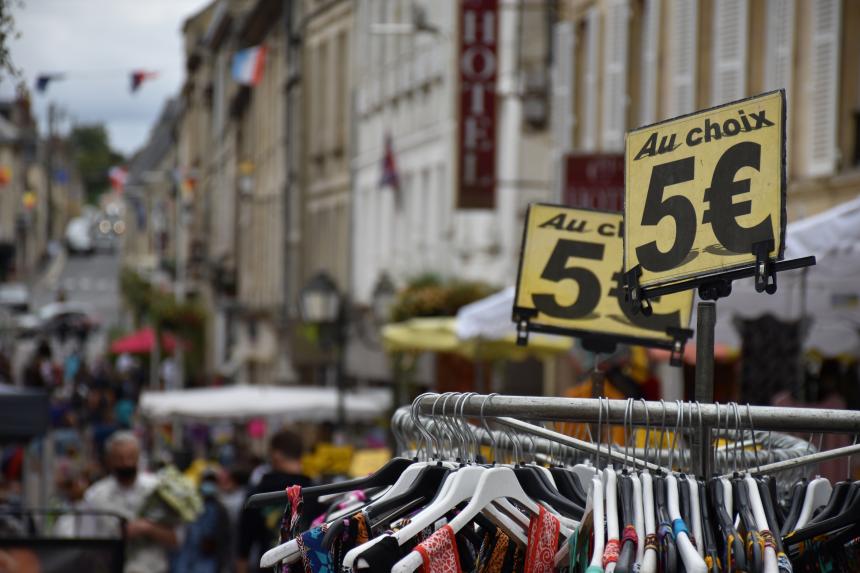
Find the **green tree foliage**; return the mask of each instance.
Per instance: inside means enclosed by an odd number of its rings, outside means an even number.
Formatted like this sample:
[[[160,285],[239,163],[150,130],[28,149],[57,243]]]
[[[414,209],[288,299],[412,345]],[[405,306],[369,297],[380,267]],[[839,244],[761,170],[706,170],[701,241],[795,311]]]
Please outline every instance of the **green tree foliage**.
[[[402,290],[398,294],[397,300],[391,312],[391,320],[397,322],[417,317],[444,316],[454,316],[461,307],[490,295],[499,290],[482,282],[453,281],[447,282],[434,275],[422,275],[414,279]]]
[[[168,331],[174,333],[189,345],[185,357],[185,371],[191,380],[202,374],[203,352],[207,314],[205,308],[199,301],[191,300],[181,303],[177,302],[172,293],[160,290],[132,269],[125,267],[120,270],[120,292],[123,299],[132,312],[136,329],[147,323],[151,324],[157,332]]]
[[[16,27],[13,13],[13,7],[23,8],[23,1],[7,0],[0,0],[0,79],[7,74],[12,77],[18,77],[20,74],[19,70],[15,67],[12,61],[10,49],[10,40],[18,38],[20,34]]]
[[[97,203],[99,195],[109,190],[108,170],[113,166],[123,163],[124,159],[122,155],[115,152],[110,147],[108,134],[104,126],[100,124],[94,125],[81,125],[74,128],[70,134],[69,138],[74,150],[76,163],[84,185],[88,202]]]

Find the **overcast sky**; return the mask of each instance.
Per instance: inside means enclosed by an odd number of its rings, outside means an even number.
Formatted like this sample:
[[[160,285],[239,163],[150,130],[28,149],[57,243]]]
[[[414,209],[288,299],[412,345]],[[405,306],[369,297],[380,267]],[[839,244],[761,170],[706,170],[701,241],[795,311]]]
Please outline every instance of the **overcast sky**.
[[[184,72],[181,26],[186,18],[208,4],[210,0],[24,0],[23,8],[15,8],[16,25],[22,36],[11,44],[13,63],[21,70],[32,92],[36,76],[41,73],[68,72],[67,80],[52,83],[45,94],[33,94],[35,109],[41,125],[46,123],[48,102],[53,102],[66,111],[70,120],[79,123],[104,122],[107,126],[113,147],[128,155],[142,145],[165,100],[179,91]],[[129,91],[129,74],[134,68],[158,71],[159,77],[144,84],[134,96]],[[0,97],[7,98],[14,94],[14,86],[6,78],[0,85]]]

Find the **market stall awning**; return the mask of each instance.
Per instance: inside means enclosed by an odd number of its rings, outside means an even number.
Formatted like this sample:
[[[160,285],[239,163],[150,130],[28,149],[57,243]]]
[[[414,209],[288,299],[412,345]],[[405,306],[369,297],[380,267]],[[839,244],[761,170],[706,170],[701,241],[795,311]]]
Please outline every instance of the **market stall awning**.
[[[517,346],[515,332],[511,323],[510,333],[505,333],[496,338],[487,338],[477,337],[465,339],[458,336],[457,322],[458,318],[450,317],[413,318],[403,322],[386,325],[383,329],[383,342],[387,352],[441,352],[457,354],[473,360],[493,360],[500,359],[521,360],[530,356],[545,357],[569,351],[572,345],[571,339],[561,337],[531,334],[529,338],[529,345],[524,347]]]
[[[311,422],[334,421],[337,417],[337,389],[328,387],[235,385],[159,392],[145,392],[141,395],[140,412],[143,417],[154,420],[239,421],[263,417],[276,417],[291,422]],[[387,414],[391,404],[391,394],[389,390],[365,390],[354,392],[347,392],[345,396],[345,410],[348,421],[366,421]]]
[[[740,346],[740,337],[735,325],[736,319],[753,319],[768,313],[784,321],[800,320],[804,315],[813,321],[804,343],[804,348],[817,350],[826,355],[851,354],[860,355],[860,197],[822,213],[793,222],[787,226],[785,258],[790,259],[810,255],[816,255],[817,264],[807,270],[790,271],[778,274],[778,290],[773,296],[755,292],[752,279],[734,281],[731,295],[717,302],[716,341],[736,348]],[[690,323],[696,325],[695,315]]]
[[[148,353],[152,351],[155,340],[155,334],[152,327],[146,327],[114,341],[111,345],[110,349],[112,353],[117,354],[125,353],[134,354]],[[179,341],[176,337],[168,333],[162,333],[161,338],[161,349],[168,353],[172,353],[176,348]]]

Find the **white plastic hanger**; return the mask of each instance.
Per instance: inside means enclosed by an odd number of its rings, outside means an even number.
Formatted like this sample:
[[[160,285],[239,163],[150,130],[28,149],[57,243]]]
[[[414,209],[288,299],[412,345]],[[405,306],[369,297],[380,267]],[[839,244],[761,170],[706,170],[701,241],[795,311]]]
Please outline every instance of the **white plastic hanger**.
[[[642,486],[643,506],[645,525],[645,532],[646,536],[656,534],[655,505],[654,500],[652,475],[647,471],[643,471],[641,475]],[[649,548],[644,554],[640,573],[656,573],[657,569],[657,554],[656,549]],[[644,537],[641,541],[644,546]]]
[[[685,481],[685,485],[689,490],[691,509],[692,529],[696,542],[695,547],[700,557],[704,558],[704,541],[701,517],[701,511],[698,488],[698,484],[694,477],[688,475]]]
[[[759,531],[765,530],[769,530],[769,526],[764,508],[758,488],[758,485],[754,478],[747,474],[744,478],[752,508],[753,514]],[[763,573],[778,573],[778,565],[775,548],[771,546],[766,546],[764,554]]]
[[[260,562],[260,568],[265,569],[276,565],[281,562],[294,563],[298,561],[300,555],[298,543],[294,538],[293,539],[274,547],[265,552],[261,557]],[[356,502],[355,504],[336,513],[330,514],[328,523],[330,524],[358,510],[364,502]],[[384,493],[380,493],[378,496],[371,499],[377,499]],[[407,470],[412,467],[411,465]]]
[[[641,566],[644,556],[645,527],[644,522],[643,505],[642,486],[639,475],[634,468],[629,468],[629,475],[633,488],[633,525],[637,535],[636,550],[634,560],[634,569],[638,570]],[[627,407],[625,411],[624,446],[625,466],[627,462],[628,446],[630,442],[628,431],[635,436],[635,431],[632,421],[632,415],[634,400],[630,397],[627,402]],[[646,430],[646,441],[650,436],[648,430]],[[647,460],[647,449],[645,459]]]
[[[720,480],[723,489],[724,497],[724,502],[727,513],[730,516],[734,516],[733,495],[733,490],[730,482],[726,477],[721,477]]]
[[[687,533],[681,531],[677,531],[675,541],[680,555],[686,569],[687,573],[707,573],[707,566],[702,557],[700,557],[689,538]],[[666,479],[667,485],[667,497],[669,516],[673,521],[673,525],[676,520],[683,521],[680,514],[679,505],[678,485],[676,477],[672,474],[669,474]]]
[[[533,514],[539,513],[540,509],[537,503],[530,498],[522,489],[513,471],[507,467],[489,468],[481,475],[473,496],[469,502],[458,515],[448,523],[455,534],[469,524],[476,515],[481,512],[496,499],[507,498],[515,500]],[[411,573],[421,567],[422,563],[421,555],[417,551],[413,551],[392,567],[392,573]],[[566,535],[571,535],[569,529]]]
[[[606,491],[605,495],[606,505],[607,537],[607,543],[619,540],[619,522],[617,502],[617,477],[613,467],[610,463],[604,470],[604,474],[606,483]],[[609,563],[605,569],[606,573],[613,573],[616,563]]]
[[[636,549],[636,554],[635,563],[641,568],[644,557],[645,526],[642,485],[640,478],[636,472],[632,472],[631,477],[633,485],[634,499],[634,525],[637,535],[638,541]]]
[[[468,466],[460,469],[447,479],[450,483],[446,493],[435,500],[423,510],[411,519],[410,523],[394,534],[399,546],[402,545],[425,529],[431,526],[457,505],[470,498],[476,490],[480,477],[488,469],[481,466]],[[486,511],[498,520],[510,520],[491,504],[486,507]],[[517,513],[521,513],[511,506]]]
[[[596,467],[591,462],[591,460],[586,459],[584,462],[578,463],[570,470],[577,478],[583,490],[587,491],[590,486],[592,479],[598,472]]]
[[[798,530],[804,527],[812,517],[815,510],[826,504],[829,499],[833,489],[829,479],[818,476],[808,484],[801,511],[794,529]]]
[[[656,549],[645,550],[645,540],[647,536],[656,533],[655,510],[652,475],[647,469],[641,472],[639,476],[641,483],[642,508],[644,519],[644,535],[640,537],[639,544],[642,548],[643,554],[639,571],[643,573],[657,573],[657,556]],[[650,423],[647,406],[644,399],[639,399],[646,405],[645,412],[646,433],[644,446],[645,452],[644,459],[649,461],[650,435]],[[662,438],[660,446],[662,448]]]
[[[603,483],[599,475],[595,475],[592,479],[593,497],[593,522],[594,526],[593,535],[593,553],[590,566],[602,568],[602,559],[605,546],[604,533],[604,494]]]

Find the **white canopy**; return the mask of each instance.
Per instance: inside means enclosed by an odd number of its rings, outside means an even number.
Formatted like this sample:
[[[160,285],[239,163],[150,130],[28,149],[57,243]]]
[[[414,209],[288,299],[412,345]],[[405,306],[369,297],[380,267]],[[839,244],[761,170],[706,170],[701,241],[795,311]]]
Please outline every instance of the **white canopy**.
[[[740,346],[739,334],[733,323],[736,318],[753,318],[769,313],[783,320],[797,320],[806,315],[811,321],[811,328],[805,340],[805,348],[818,350],[827,355],[847,353],[860,355],[860,197],[820,214],[790,223],[787,228],[785,258],[790,259],[811,255],[816,256],[817,264],[807,270],[805,282],[802,270],[779,273],[777,277],[778,291],[773,295],[755,292],[752,279],[735,281],[731,295],[717,302],[716,342],[736,347]]]
[[[337,392],[335,388],[308,386],[264,386],[239,385],[159,392],[143,392],[140,402],[140,413],[147,418],[157,420],[231,420],[238,421],[261,417],[278,417],[291,422],[311,422],[334,421],[337,415]],[[345,408],[347,421],[367,421],[386,414],[391,406],[391,392],[387,390],[365,390],[357,392],[347,392],[345,396]]]
[[[500,340],[516,336],[516,329],[512,317],[515,293],[515,287],[511,286],[489,296],[459,308],[456,318],[456,334],[462,340],[482,339],[487,340]],[[539,333],[531,333],[529,339],[564,339],[565,337],[555,335]]]
[[[516,334],[515,328],[512,318],[512,313],[515,291],[514,287],[509,287],[485,298],[464,306],[458,311],[456,319],[456,331],[458,338],[465,340],[480,338],[493,340]]]

